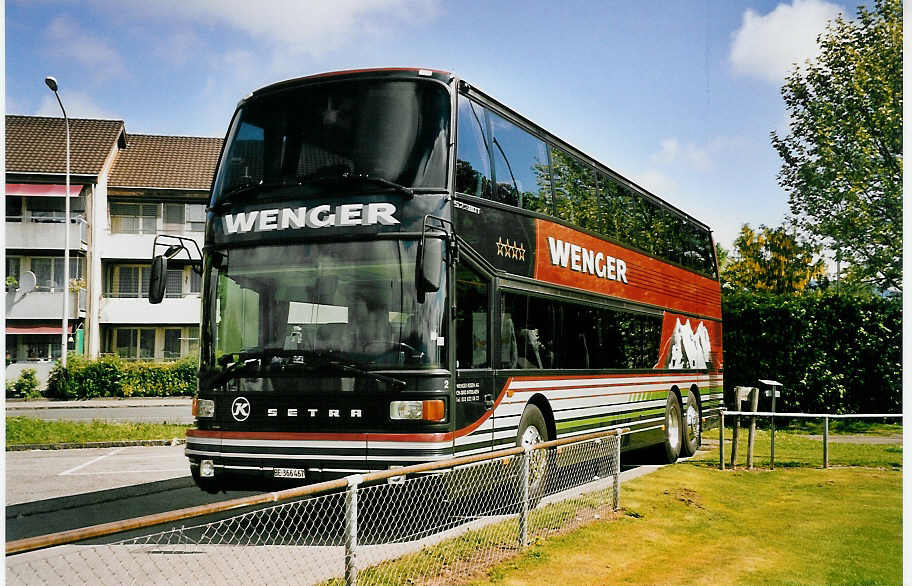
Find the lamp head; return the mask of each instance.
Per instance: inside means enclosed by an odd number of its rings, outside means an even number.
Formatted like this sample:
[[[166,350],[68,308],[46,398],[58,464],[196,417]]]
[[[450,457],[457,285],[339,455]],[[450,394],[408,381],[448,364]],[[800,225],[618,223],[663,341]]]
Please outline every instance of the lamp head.
[[[57,80],[53,76],[49,76],[44,79],[45,83],[52,91],[57,92],[58,88]]]

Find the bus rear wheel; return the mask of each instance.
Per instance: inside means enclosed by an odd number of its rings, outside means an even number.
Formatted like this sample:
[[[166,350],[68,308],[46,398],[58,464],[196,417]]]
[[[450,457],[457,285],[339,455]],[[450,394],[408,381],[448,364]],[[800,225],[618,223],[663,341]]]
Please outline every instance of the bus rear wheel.
[[[677,460],[681,453],[683,436],[682,423],[682,411],[680,403],[675,393],[669,392],[666,404],[664,427],[665,435],[661,454],[662,458],[665,463],[673,463]]]
[[[683,439],[682,443],[681,454],[686,457],[694,456],[701,444],[702,425],[700,405],[695,393],[691,392],[688,397],[687,402],[687,406],[684,411],[683,422]]]

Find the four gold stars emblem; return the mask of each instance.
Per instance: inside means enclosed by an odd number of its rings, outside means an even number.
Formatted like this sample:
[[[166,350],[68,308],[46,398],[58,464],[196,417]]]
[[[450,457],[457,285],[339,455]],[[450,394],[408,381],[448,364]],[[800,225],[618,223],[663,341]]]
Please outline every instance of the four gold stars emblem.
[[[524,244],[517,241],[512,243],[510,239],[505,240],[501,237],[498,237],[497,245],[497,254],[506,258],[510,258],[525,261],[525,251]]]

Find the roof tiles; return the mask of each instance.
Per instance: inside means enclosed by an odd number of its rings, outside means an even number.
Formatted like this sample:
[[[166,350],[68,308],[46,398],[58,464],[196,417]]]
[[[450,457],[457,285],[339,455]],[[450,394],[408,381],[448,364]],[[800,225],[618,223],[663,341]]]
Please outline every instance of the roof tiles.
[[[62,118],[9,115],[6,118],[6,172],[11,173],[29,173],[62,174],[66,172],[66,157],[65,124]],[[100,173],[106,159],[119,138],[126,133],[123,120],[107,120],[71,118],[70,122],[71,164],[71,175],[96,175]]]
[[[108,182],[110,187],[209,190],[223,140],[219,138],[130,134],[127,140],[127,148],[120,153],[115,163]]]

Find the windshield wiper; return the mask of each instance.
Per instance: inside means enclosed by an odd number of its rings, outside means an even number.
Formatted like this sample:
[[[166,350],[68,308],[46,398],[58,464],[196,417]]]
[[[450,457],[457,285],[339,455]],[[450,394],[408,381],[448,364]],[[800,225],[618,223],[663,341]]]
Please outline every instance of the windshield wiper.
[[[353,360],[343,359],[332,353],[320,351],[300,350],[268,349],[261,352],[239,353],[237,361],[227,365],[224,371],[218,374],[214,381],[209,384],[214,387],[221,384],[237,373],[255,362],[261,368],[275,363],[275,359],[290,358],[293,362],[280,362],[281,366],[290,366],[300,364],[313,368],[328,367],[338,371],[350,372],[364,376],[402,388],[408,386],[406,382],[400,379],[368,370],[363,364]],[[303,362],[295,362],[298,358]]]
[[[278,357],[303,358],[308,366],[328,366],[334,369],[370,377],[376,380],[404,388],[407,383],[400,379],[368,370],[362,363],[348,359],[344,359],[332,353],[314,350],[277,350],[271,353]]]
[[[299,182],[285,180],[277,181],[253,183],[247,183],[236,186],[225,192],[221,196],[218,202],[207,208],[207,212],[214,212],[219,213],[227,207],[235,204],[238,196],[256,191],[262,191],[299,185]]]
[[[208,383],[210,387],[217,387],[226,381],[238,372],[246,368],[252,364],[257,364],[257,366],[262,366],[263,353],[240,353],[237,361],[226,363],[223,371],[219,373]],[[244,356],[250,356],[247,358]]]
[[[364,173],[357,173],[350,171],[344,171],[337,174],[330,174],[321,172],[301,177],[299,181],[331,182],[336,181],[373,183],[393,189],[405,195],[410,199],[414,198],[414,190],[406,186],[396,183],[385,178]]]

